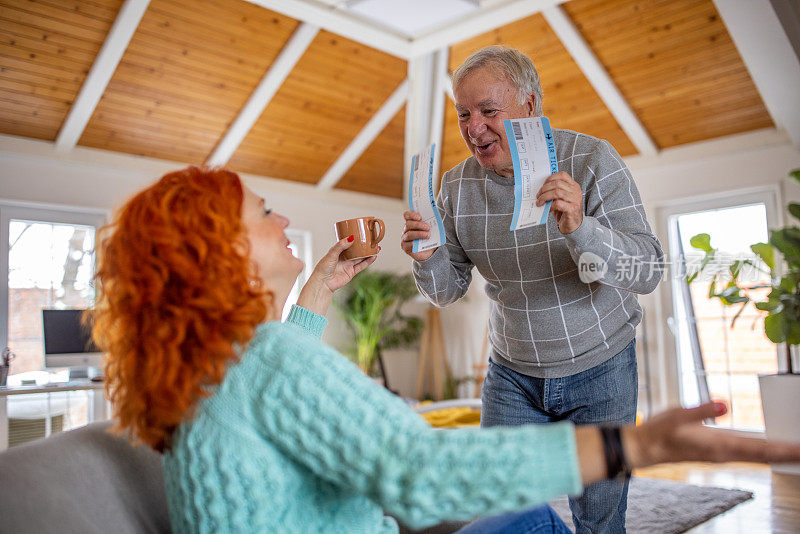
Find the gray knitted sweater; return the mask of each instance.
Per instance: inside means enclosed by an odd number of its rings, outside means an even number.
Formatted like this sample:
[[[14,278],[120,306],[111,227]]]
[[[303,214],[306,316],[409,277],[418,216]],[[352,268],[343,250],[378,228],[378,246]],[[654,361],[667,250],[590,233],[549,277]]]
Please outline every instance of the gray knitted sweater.
[[[633,338],[642,313],[635,293],[653,292],[663,273],[663,253],[658,239],[652,234],[635,183],[617,151],[606,141],[572,131],[553,129],[559,170],[568,172],[581,186],[585,213],[581,226],[568,235],[562,235],[552,214],[544,225],[510,231],[514,202],[514,180],[480,167],[472,156],[444,174],[437,202],[446,230],[446,246],[440,246],[428,260],[412,263],[418,290],[436,306],[445,306],[463,297],[471,281],[474,266],[486,280],[486,292],[490,300],[489,335],[494,360],[525,375],[544,378],[565,377],[599,365],[621,351]],[[593,271],[598,280],[585,284],[579,276],[579,258],[605,262],[608,271]]]

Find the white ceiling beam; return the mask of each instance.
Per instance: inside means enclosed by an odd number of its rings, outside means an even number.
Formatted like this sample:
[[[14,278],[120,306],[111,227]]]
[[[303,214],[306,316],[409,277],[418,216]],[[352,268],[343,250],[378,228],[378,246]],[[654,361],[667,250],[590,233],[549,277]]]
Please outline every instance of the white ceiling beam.
[[[444,122],[444,108],[445,102],[448,59],[449,57],[448,48],[443,48],[436,52],[434,59],[433,72],[433,81],[431,89],[432,92],[430,134],[430,142],[435,144],[434,165],[433,171],[434,191],[438,182],[440,173]]]
[[[465,17],[461,20],[453,23],[449,23],[444,27],[432,31],[413,40],[410,46],[410,57],[419,56],[448,46],[510,23],[564,2],[566,0],[508,0],[487,7]]]
[[[412,58],[407,62],[407,68],[409,84],[409,93],[408,104],[406,108],[404,154],[403,189],[403,198],[407,200],[412,156],[419,153],[427,147],[429,143],[431,111],[432,109],[431,102],[434,66],[434,54],[425,54],[425,55]]]
[[[335,186],[339,181],[404,105],[408,97],[408,80],[404,79],[401,83],[362,129],[320,180],[317,184],[318,189],[328,190]]]
[[[75,147],[91,117],[134,34],[137,27],[149,4],[150,0],[125,0],[77,96],[55,141],[56,149],[60,152],[68,152]]]
[[[715,5],[755,84],[773,121],[778,128],[784,128],[790,137],[794,146],[800,148],[800,62],[769,0],[714,0]]]
[[[450,75],[445,71],[444,84],[446,93],[454,103],[455,101],[453,90],[452,79]]]
[[[394,30],[360,18],[334,6],[315,0],[246,0],[253,3],[292,18],[306,22],[365,45],[404,59],[409,57],[411,40]]]
[[[319,27],[306,23],[302,23],[293,34],[269,68],[241,111],[206,162],[210,166],[225,165],[246,136],[283,83],[312,42],[319,31]]]
[[[646,156],[651,156],[658,153],[658,148],[643,125],[583,37],[568,16],[560,6],[554,6],[543,10],[543,15],[560,40],[623,130],[634,145],[639,153]]]

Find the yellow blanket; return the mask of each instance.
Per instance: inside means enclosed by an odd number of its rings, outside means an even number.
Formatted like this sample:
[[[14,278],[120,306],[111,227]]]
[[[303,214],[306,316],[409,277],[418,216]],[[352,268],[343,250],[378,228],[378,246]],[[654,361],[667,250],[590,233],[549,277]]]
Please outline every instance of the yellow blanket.
[[[438,428],[455,428],[475,426],[479,426],[480,422],[480,411],[467,407],[454,407],[419,414],[432,426]]]

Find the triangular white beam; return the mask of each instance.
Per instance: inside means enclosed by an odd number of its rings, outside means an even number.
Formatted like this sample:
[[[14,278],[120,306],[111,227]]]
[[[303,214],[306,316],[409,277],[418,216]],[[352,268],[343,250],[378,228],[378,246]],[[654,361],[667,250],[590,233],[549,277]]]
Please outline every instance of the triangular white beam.
[[[650,156],[657,154],[658,149],[650,136],[588,44],[564,11],[560,6],[553,6],[542,12],[547,21],[605,104],[620,126],[637,149],[640,154]]]
[[[304,53],[310,45],[319,31],[319,27],[303,22],[296,30],[283,48],[262,79],[233,123],[206,162],[210,166],[225,165],[248,133]]]
[[[318,189],[328,190],[335,186],[344,175],[404,105],[408,97],[408,80],[404,79],[401,83],[362,129],[320,180],[317,184]]]
[[[126,0],[119,11],[106,39],[97,56],[60,130],[55,142],[56,150],[60,152],[68,152],[75,147],[95,109],[120,61],[135,31],[149,4],[150,0]]]
[[[450,99],[455,102],[453,90],[452,79],[449,74],[445,71],[444,84],[445,90]]]
[[[714,3],[756,86],[772,119],[778,128],[784,128],[795,146],[800,148],[800,62],[769,0],[714,0]]]
[[[566,0],[511,0],[488,6],[454,23],[448,23],[445,27],[432,31],[425,35],[417,37],[411,42],[409,57],[420,56],[448,46],[510,23],[564,2]]]
[[[433,170],[434,190],[436,190],[440,174],[444,120],[444,111],[448,60],[449,56],[448,49],[444,48],[435,53],[433,71],[433,78],[431,105],[431,118],[429,139],[431,143],[435,143],[434,166]]]
[[[434,69],[434,54],[426,54],[426,55],[409,59],[407,67],[409,86],[409,97],[406,109],[404,155],[403,198],[408,198],[408,190],[411,168],[411,160],[412,156],[424,150],[430,142],[432,99],[432,89],[434,82],[432,77]]]
[[[342,8],[317,0],[246,0],[298,20],[305,21],[352,40],[404,59],[410,59],[427,54],[527,16],[547,8],[561,3],[566,0],[510,0],[491,2],[480,9],[458,21],[433,30],[424,35],[413,37],[386,26],[353,14]]]
[[[253,3],[295,19],[304,21],[368,46],[399,57],[408,58],[410,50],[410,39],[399,34],[396,30],[364,20],[335,7],[313,0],[246,0]]]

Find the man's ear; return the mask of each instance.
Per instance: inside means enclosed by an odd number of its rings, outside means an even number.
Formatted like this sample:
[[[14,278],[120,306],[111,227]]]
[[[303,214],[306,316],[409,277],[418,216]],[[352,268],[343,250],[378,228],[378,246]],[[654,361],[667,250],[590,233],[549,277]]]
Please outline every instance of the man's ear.
[[[529,117],[535,117],[535,106],[536,98],[534,94],[530,94],[526,99],[526,111]]]

